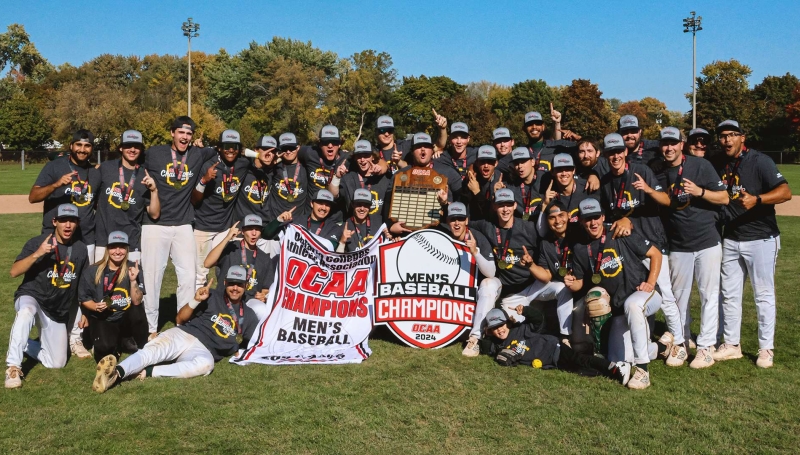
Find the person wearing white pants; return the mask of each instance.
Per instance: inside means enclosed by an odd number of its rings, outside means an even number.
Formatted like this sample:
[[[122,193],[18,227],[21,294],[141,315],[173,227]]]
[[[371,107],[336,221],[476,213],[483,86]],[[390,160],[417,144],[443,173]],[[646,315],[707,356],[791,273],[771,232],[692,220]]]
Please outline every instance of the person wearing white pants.
[[[7,368],[5,378],[5,388],[17,388],[22,386],[22,374],[21,367],[24,353],[39,361],[47,368],[61,368],[65,366],[69,350],[67,325],[70,308],[75,301],[80,277],[88,263],[87,247],[82,241],[73,239],[79,223],[79,212],[77,207],[71,204],[61,204],[56,209],[52,223],[55,229],[53,234],[42,234],[27,241],[11,268],[10,275],[14,278],[25,275],[14,296],[15,319],[12,325],[7,356]],[[28,339],[34,323],[39,327],[39,341]]]
[[[670,329],[673,338],[666,364],[672,367],[682,366],[688,358],[688,345],[683,341],[691,339],[689,305],[693,278],[696,280],[701,302],[700,331],[697,338],[697,354],[689,366],[693,368],[706,368],[714,364],[712,354],[715,346],[719,312],[718,305],[719,277],[721,258],[720,237],[716,227],[720,206],[727,204],[728,198],[723,186],[709,161],[683,153],[684,143],[680,131],[674,127],[665,127],[660,134],[660,146],[664,161],[664,165],[656,176],[660,185],[667,190],[666,197],[656,199],[666,214],[666,227],[669,244],[669,276],[680,316],[680,328]]]
[[[721,278],[721,296],[724,324],[724,342],[716,352],[715,360],[728,360],[742,357],[740,345],[743,285],[745,277],[749,275],[754,294],[758,321],[758,358],[755,365],[762,368],[771,368],[774,362],[774,339],[776,320],[776,302],[774,278],[777,255],[780,248],[780,233],[775,215],[775,205],[791,200],[791,191],[786,180],[769,157],[745,146],[745,136],[737,121],[725,120],[717,128],[717,134],[728,161],[718,168],[718,172],[727,189],[730,200],[725,212],[726,223],[723,234]]]
[[[243,301],[248,274],[244,267],[235,264],[225,272],[224,292],[210,291],[210,284],[197,290],[192,300],[182,307],[176,318],[177,323],[182,325],[167,330],[150,341],[140,350],[128,357],[117,365],[116,357],[112,354],[105,357],[98,363],[96,375],[92,385],[94,392],[103,393],[117,382],[127,378],[137,376],[141,379],[152,377],[188,378],[208,375],[213,371],[215,362],[234,353],[249,342],[260,320],[268,316],[269,310],[265,303],[255,299]],[[167,365],[159,365],[165,362],[174,362]]]

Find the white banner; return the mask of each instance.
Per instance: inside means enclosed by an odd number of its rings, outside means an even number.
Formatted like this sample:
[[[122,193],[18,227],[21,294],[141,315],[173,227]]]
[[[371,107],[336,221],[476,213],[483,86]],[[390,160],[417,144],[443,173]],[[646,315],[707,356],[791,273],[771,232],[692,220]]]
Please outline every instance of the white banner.
[[[367,340],[372,328],[373,295],[378,246],[384,237],[380,235],[372,239],[360,250],[350,253],[332,253],[324,245],[328,243],[299,225],[289,225],[282,238],[280,259],[274,282],[267,303],[272,310],[269,316],[260,323],[247,348],[238,356],[231,359],[232,363],[243,364],[257,363],[277,365],[308,363],[325,363],[330,364],[359,363],[371,355]]]

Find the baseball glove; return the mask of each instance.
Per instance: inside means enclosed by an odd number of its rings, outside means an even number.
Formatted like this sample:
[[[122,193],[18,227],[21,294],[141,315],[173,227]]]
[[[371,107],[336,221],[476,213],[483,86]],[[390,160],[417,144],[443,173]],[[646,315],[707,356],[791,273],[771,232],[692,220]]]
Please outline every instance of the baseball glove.
[[[587,312],[590,319],[604,316],[611,313],[610,296],[603,287],[592,287],[586,295],[585,300]]]
[[[503,349],[495,358],[496,362],[504,366],[515,366],[521,360],[522,354],[510,349]]]

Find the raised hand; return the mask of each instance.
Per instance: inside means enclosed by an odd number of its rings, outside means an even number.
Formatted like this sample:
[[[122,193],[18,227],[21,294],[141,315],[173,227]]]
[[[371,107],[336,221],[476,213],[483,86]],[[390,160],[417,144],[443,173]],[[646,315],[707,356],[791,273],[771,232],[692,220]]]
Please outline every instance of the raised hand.
[[[340,243],[345,243],[351,238],[354,233],[354,230],[350,230],[347,222],[345,222],[343,232],[340,238]]]
[[[653,190],[644,180],[638,173],[633,173],[636,177],[636,179],[633,183],[633,187],[638,190],[641,190],[645,192],[645,194],[649,194],[653,192]]]
[[[525,246],[523,246],[523,254],[521,258],[520,257],[519,265],[523,267],[528,267],[534,262],[532,257],[527,250]]]
[[[139,275],[139,261],[137,260],[134,265],[128,268],[128,276],[131,283],[132,283],[136,282]]]
[[[277,219],[283,223],[287,223],[292,221],[293,213],[293,212],[296,208],[296,206],[291,208],[291,209],[280,214]]]
[[[206,172],[203,178],[204,182],[209,182],[215,179],[217,175],[217,170],[216,168],[219,163],[220,162],[215,162]]]
[[[546,206],[554,199],[558,196],[558,193],[552,189],[554,180],[552,178],[549,183],[548,187],[545,193],[545,197],[544,206]]]
[[[241,231],[238,227],[238,226],[240,222],[238,220],[229,230],[227,234],[227,239],[230,240],[238,236],[241,232]]]
[[[550,105],[550,109],[551,117],[554,122],[554,123],[558,124],[560,123],[562,118],[562,114],[558,111],[554,109],[553,104],[551,101]]]
[[[477,195],[480,191],[480,185],[477,180],[476,175],[474,171],[470,169],[467,172],[467,187],[473,194]]]
[[[447,125],[447,120],[444,116],[440,115],[432,108],[432,112],[434,116],[435,122],[440,128],[441,129],[446,129]]]
[[[503,182],[503,174],[501,173],[498,180],[495,184],[493,190],[493,192],[497,192],[498,190],[506,187],[504,183]]]
[[[204,144],[202,138],[198,137],[193,141],[192,145],[199,148],[203,148],[204,146]]]
[[[477,244],[475,238],[471,235],[469,231],[467,231],[464,241],[465,245],[469,248],[473,256],[476,256],[479,252],[477,246]]]
[[[210,292],[210,288],[212,287],[215,277],[211,276],[207,285],[200,288],[196,292],[194,298],[195,301],[201,302],[209,298]]]
[[[148,190],[152,192],[157,190],[157,188],[156,184],[154,180],[149,174],[147,170],[145,168],[145,176],[142,180],[141,183],[146,186]]]
[[[34,257],[39,258],[48,255],[52,252],[54,247],[51,242],[52,234],[49,234],[42,243],[37,250]]]
[[[347,165],[344,162],[338,166],[336,172],[335,171],[335,176],[339,178],[343,177],[348,171]]]
[[[561,131],[562,135],[562,139],[567,140],[576,141],[576,142],[581,140],[582,136],[570,130],[562,129]]]
[[[68,185],[72,182],[73,178],[78,177],[78,173],[75,171],[71,171],[71,172],[63,175],[56,183],[56,187],[59,187]]]

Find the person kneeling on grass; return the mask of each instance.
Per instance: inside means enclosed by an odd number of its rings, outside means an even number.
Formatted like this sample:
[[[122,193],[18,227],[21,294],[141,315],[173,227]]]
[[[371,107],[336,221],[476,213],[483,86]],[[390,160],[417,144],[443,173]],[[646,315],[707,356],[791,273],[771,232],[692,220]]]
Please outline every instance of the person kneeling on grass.
[[[632,364],[625,362],[612,363],[601,357],[578,353],[568,346],[560,343],[557,337],[538,333],[537,326],[543,325],[543,314],[533,307],[526,307],[524,311],[526,318],[523,323],[518,323],[508,317],[504,310],[497,308],[490,310],[485,319],[485,337],[480,340],[481,352],[495,358],[496,362],[504,366],[529,365],[535,368],[550,369],[556,368],[576,372],[581,375],[590,376],[602,375],[619,381],[623,386],[629,381]]]
[[[207,375],[213,371],[215,362],[235,353],[243,343],[247,343],[254,332],[260,320],[267,316],[268,310],[264,303],[254,299],[244,302],[243,297],[248,272],[241,266],[236,265],[229,268],[225,276],[224,290],[210,290],[213,277],[208,285],[197,290],[193,301],[182,307],[176,318],[178,326],[161,333],[137,352],[123,360],[118,366],[115,355],[108,355],[99,362],[92,389],[101,394],[125,378],[137,376],[142,380],[147,377],[167,377],[188,378]],[[175,362],[167,365],[158,365],[170,361]]]

